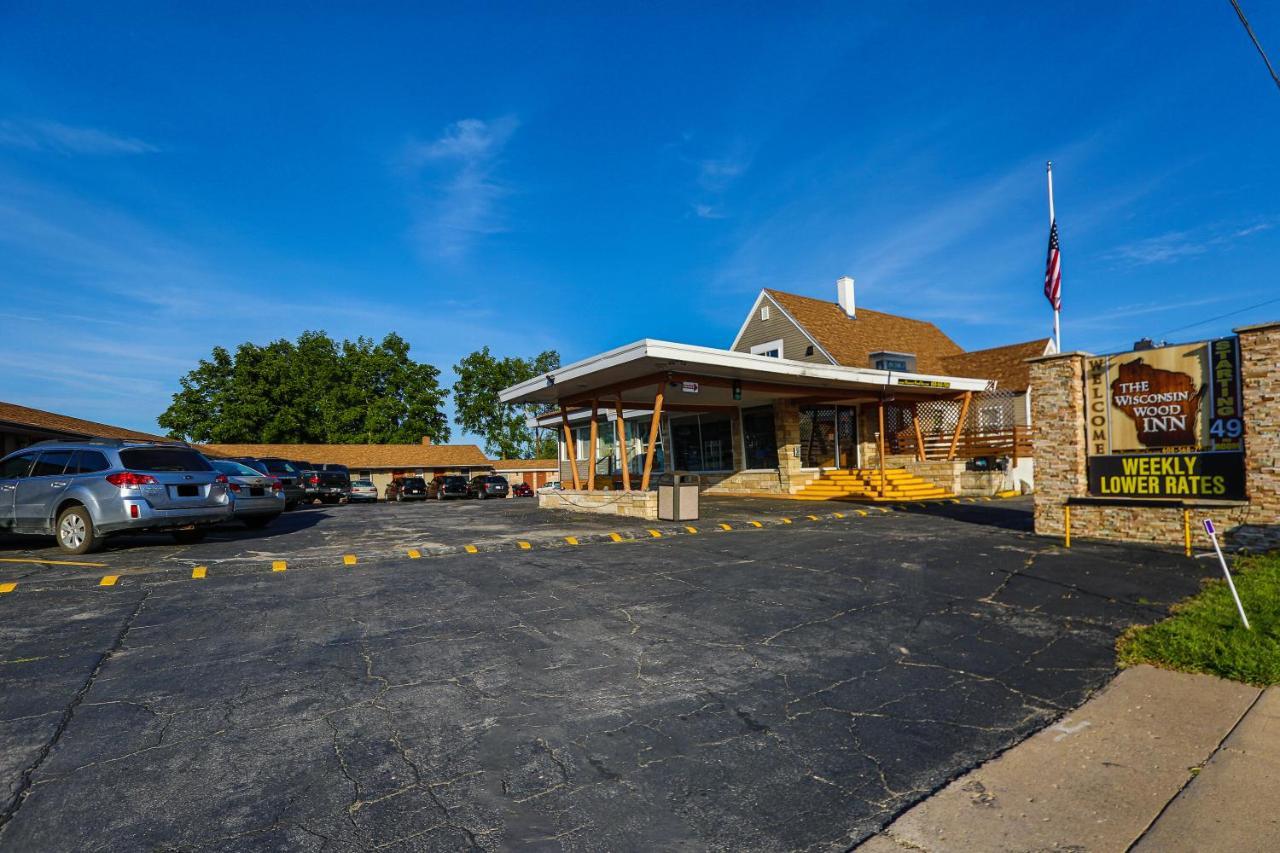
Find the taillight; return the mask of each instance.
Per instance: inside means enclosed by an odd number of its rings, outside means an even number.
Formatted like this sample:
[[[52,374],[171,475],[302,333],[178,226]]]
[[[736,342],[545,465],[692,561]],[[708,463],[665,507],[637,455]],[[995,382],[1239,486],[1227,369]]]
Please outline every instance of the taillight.
[[[229,490],[235,493],[239,493],[241,490],[241,485],[234,483],[229,483],[228,486]]]
[[[157,480],[150,475],[137,473],[129,471],[124,471],[107,475],[105,479],[111,484],[121,488],[131,488],[151,484],[156,484]]]
[[[283,483],[278,479],[272,480],[271,486],[272,490],[276,492],[282,492],[284,488]]]
[[[313,485],[318,485],[320,481],[320,477],[314,475],[309,478],[309,483]]]
[[[215,483],[227,485],[230,482],[226,474],[220,474],[215,477]]]

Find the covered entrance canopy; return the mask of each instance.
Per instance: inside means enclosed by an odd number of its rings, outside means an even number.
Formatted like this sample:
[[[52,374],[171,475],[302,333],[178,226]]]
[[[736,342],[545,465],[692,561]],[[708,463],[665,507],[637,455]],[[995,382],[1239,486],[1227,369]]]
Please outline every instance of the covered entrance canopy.
[[[891,401],[898,405],[943,399],[962,399],[966,408],[972,394],[990,387],[986,379],[919,374],[810,363],[697,346],[646,339],[579,361],[504,390],[499,397],[504,403],[537,405],[557,409],[567,442],[575,489],[580,488],[569,424],[570,416],[583,410],[592,412],[590,448],[595,455],[597,414],[602,407],[614,410],[621,421],[625,409],[652,412],[639,489],[648,489],[662,412],[709,412],[738,409],[786,399],[798,403],[850,404],[875,403],[879,410],[880,465],[884,466],[884,407]],[[632,489],[628,467],[622,466],[623,488]],[[587,490],[594,489],[594,470],[587,471]]]

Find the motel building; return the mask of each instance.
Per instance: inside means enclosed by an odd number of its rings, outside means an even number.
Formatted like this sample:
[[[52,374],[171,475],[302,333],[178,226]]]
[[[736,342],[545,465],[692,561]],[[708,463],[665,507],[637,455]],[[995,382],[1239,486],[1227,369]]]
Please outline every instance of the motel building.
[[[1027,360],[1052,351],[1048,339],[968,353],[931,323],[855,307],[853,279],[837,281],[837,299],[831,302],[770,290],[761,291],[729,350],[646,339],[587,358],[503,390],[501,401],[535,407],[530,425],[555,430],[559,438],[561,491],[540,494],[542,506],[654,518],[657,512],[656,485],[661,474],[696,474],[704,494],[902,502],[1033,488]]]

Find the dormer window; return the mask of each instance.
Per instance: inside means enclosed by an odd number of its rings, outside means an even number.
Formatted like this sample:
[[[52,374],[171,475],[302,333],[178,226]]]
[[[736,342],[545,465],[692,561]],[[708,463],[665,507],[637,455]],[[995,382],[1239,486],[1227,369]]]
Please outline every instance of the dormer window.
[[[916,360],[915,354],[889,351],[878,351],[870,353],[870,362],[872,369],[896,372],[915,372]]]

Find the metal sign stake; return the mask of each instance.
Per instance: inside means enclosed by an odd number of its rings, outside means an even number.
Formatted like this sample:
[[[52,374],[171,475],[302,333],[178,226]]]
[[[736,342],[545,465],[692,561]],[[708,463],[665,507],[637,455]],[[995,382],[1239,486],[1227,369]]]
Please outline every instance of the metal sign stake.
[[[1228,568],[1217,538],[1215,528],[1211,520],[1206,518],[1203,523],[1205,529],[1213,544],[1227,583],[1233,597],[1241,619],[1246,630],[1252,630]]]

